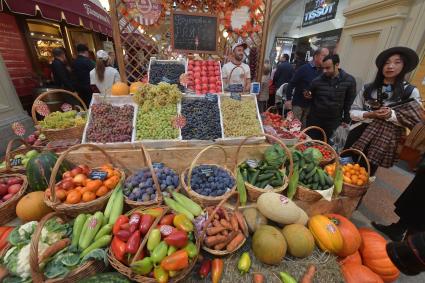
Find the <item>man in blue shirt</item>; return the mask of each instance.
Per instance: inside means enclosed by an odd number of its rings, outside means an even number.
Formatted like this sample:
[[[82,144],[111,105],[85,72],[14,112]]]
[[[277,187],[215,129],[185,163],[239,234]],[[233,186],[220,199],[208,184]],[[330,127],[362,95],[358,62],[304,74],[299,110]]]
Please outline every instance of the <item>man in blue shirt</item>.
[[[310,85],[314,78],[318,77],[321,73],[321,65],[324,58],[329,54],[329,50],[326,48],[320,48],[315,50],[313,56],[313,60],[310,62],[300,67],[295,73],[288,85],[286,96],[287,100],[285,104],[285,107],[292,110],[296,118],[302,122],[302,127],[305,128],[306,126],[306,119],[309,113],[311,101],[303,96],[309,91]]]

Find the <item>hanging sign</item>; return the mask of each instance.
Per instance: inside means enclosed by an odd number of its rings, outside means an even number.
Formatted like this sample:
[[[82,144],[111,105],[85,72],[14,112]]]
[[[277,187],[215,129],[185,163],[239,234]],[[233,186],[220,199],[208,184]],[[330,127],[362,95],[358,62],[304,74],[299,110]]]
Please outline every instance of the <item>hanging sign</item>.
[[[338,4],[339,0],[312,0],[307,2],[305,6],[305,11],[303,20],[302,27],[304,27],[312,25],[326,21],[334,19],[336,15],[337,9]]]
[[[122,0],[125,6],[127,17],[135,21],[144,26],[148,26],[153,25],[158,22],[160,18],[163,11],[163,7],[162,0]]]

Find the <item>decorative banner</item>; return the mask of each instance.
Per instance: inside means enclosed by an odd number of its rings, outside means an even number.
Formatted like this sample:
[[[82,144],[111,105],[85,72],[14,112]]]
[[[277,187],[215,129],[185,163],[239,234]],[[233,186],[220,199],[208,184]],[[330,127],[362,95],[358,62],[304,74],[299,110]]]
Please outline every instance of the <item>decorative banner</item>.
[[[226,29],[229,33],[233,32],[245,38],[255,32],[262,32],[262,28],[261,21],[263,17],[259,10],[261,6],[262,2],[261,0],[244,0],[239,3],[238,9],[228,9],[224,14],[224,24]]]
[[[50,114],[50,111],[46,103],[42,101],[39,100],[35,102],[35,106],[36,112],[42,116],[46,117],[47,116]]]
[[[65,103],[61,105],[61,109],[63,112],[67,112],[72,110],[72,106],[70,104],[66,103]]]
[[[26,131],[23,125],[19,122],[16,122],[12,123],[11,127],[15,134],[21,137],[24,136],[24,135]]]
[[[174,128],[177,128],[181,129],[186,126],[187,122],[186,118],[182,115],[177,115],[174,119],[173,117],[172,124]]]
[[[128,17],[133,20],[144,26],[148,26],[153,25],[158,22],[163,12],[163,4],[161,0],[122,0],[125,6],[126,12]]]

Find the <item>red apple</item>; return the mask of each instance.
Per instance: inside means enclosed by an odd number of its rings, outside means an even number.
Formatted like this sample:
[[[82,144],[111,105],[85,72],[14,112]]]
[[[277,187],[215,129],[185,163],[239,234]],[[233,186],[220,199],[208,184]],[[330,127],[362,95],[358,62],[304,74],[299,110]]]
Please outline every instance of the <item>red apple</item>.
[[[23,182],[24,181],[20,178],[16,177],[10,177],[7,182],[7,186],[10,186],[16,184],[22,184]]]
[[[75,166],[75,168],[71,170],[71,174],[73,178],[74,177],[79,174],[83,172],[83,169],[82,168],[77,166],[76,168]]]
[[[13,195],[19,192],[22,186],[19,184],[13,184],[15,185],[11,185],[8,189],[8,193],[10,194],[14,194]]]
[[[74,184],[72,180],[68,181],[62,181],[61,187],[65,190],[69,190],[74,188]]]
[[[0,184],[0,198],[7,194],[8,192],[8,186],[5,184]]]

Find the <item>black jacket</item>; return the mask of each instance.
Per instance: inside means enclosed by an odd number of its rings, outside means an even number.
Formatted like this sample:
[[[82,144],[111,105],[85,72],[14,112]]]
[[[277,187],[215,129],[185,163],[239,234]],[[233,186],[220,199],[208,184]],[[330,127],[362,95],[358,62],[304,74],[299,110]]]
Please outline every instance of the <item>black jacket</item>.
[[[51,65],[52,73],[54,81],[54,83],[56,87],[65,89],[70,91],[74,91],[74,86],[72,81],[70,72],[67,70],[66,66],[63,62],[56,58],[52,61]]]
[[[323,74],[316,78],[312,81],[310,90],[312,94],[312,101],[310,115],[321,119],[325,118],[330,119],[340,119],[346,123],[350,123],[350,117],[349,112],[352,104],[356,96],[356,82],[353,76],[340,69],[338,77],[330,78]]]
[[[273,78],[273,82],[277,90],[278,89],[279,89],[282,84],[287,83],[290,81],[294,73],[294,69],[290,63],[288,62],[283,62],[278,64],[276,71]]]
[[[73,74],[76,81],[75,83],[77,90],[81,90],[90,89],[90,72],[94,67],[95,69],[95,64],[88,58],[84,56],[79,55],[75,60],[73,63],[72,70],[73,68]]]

